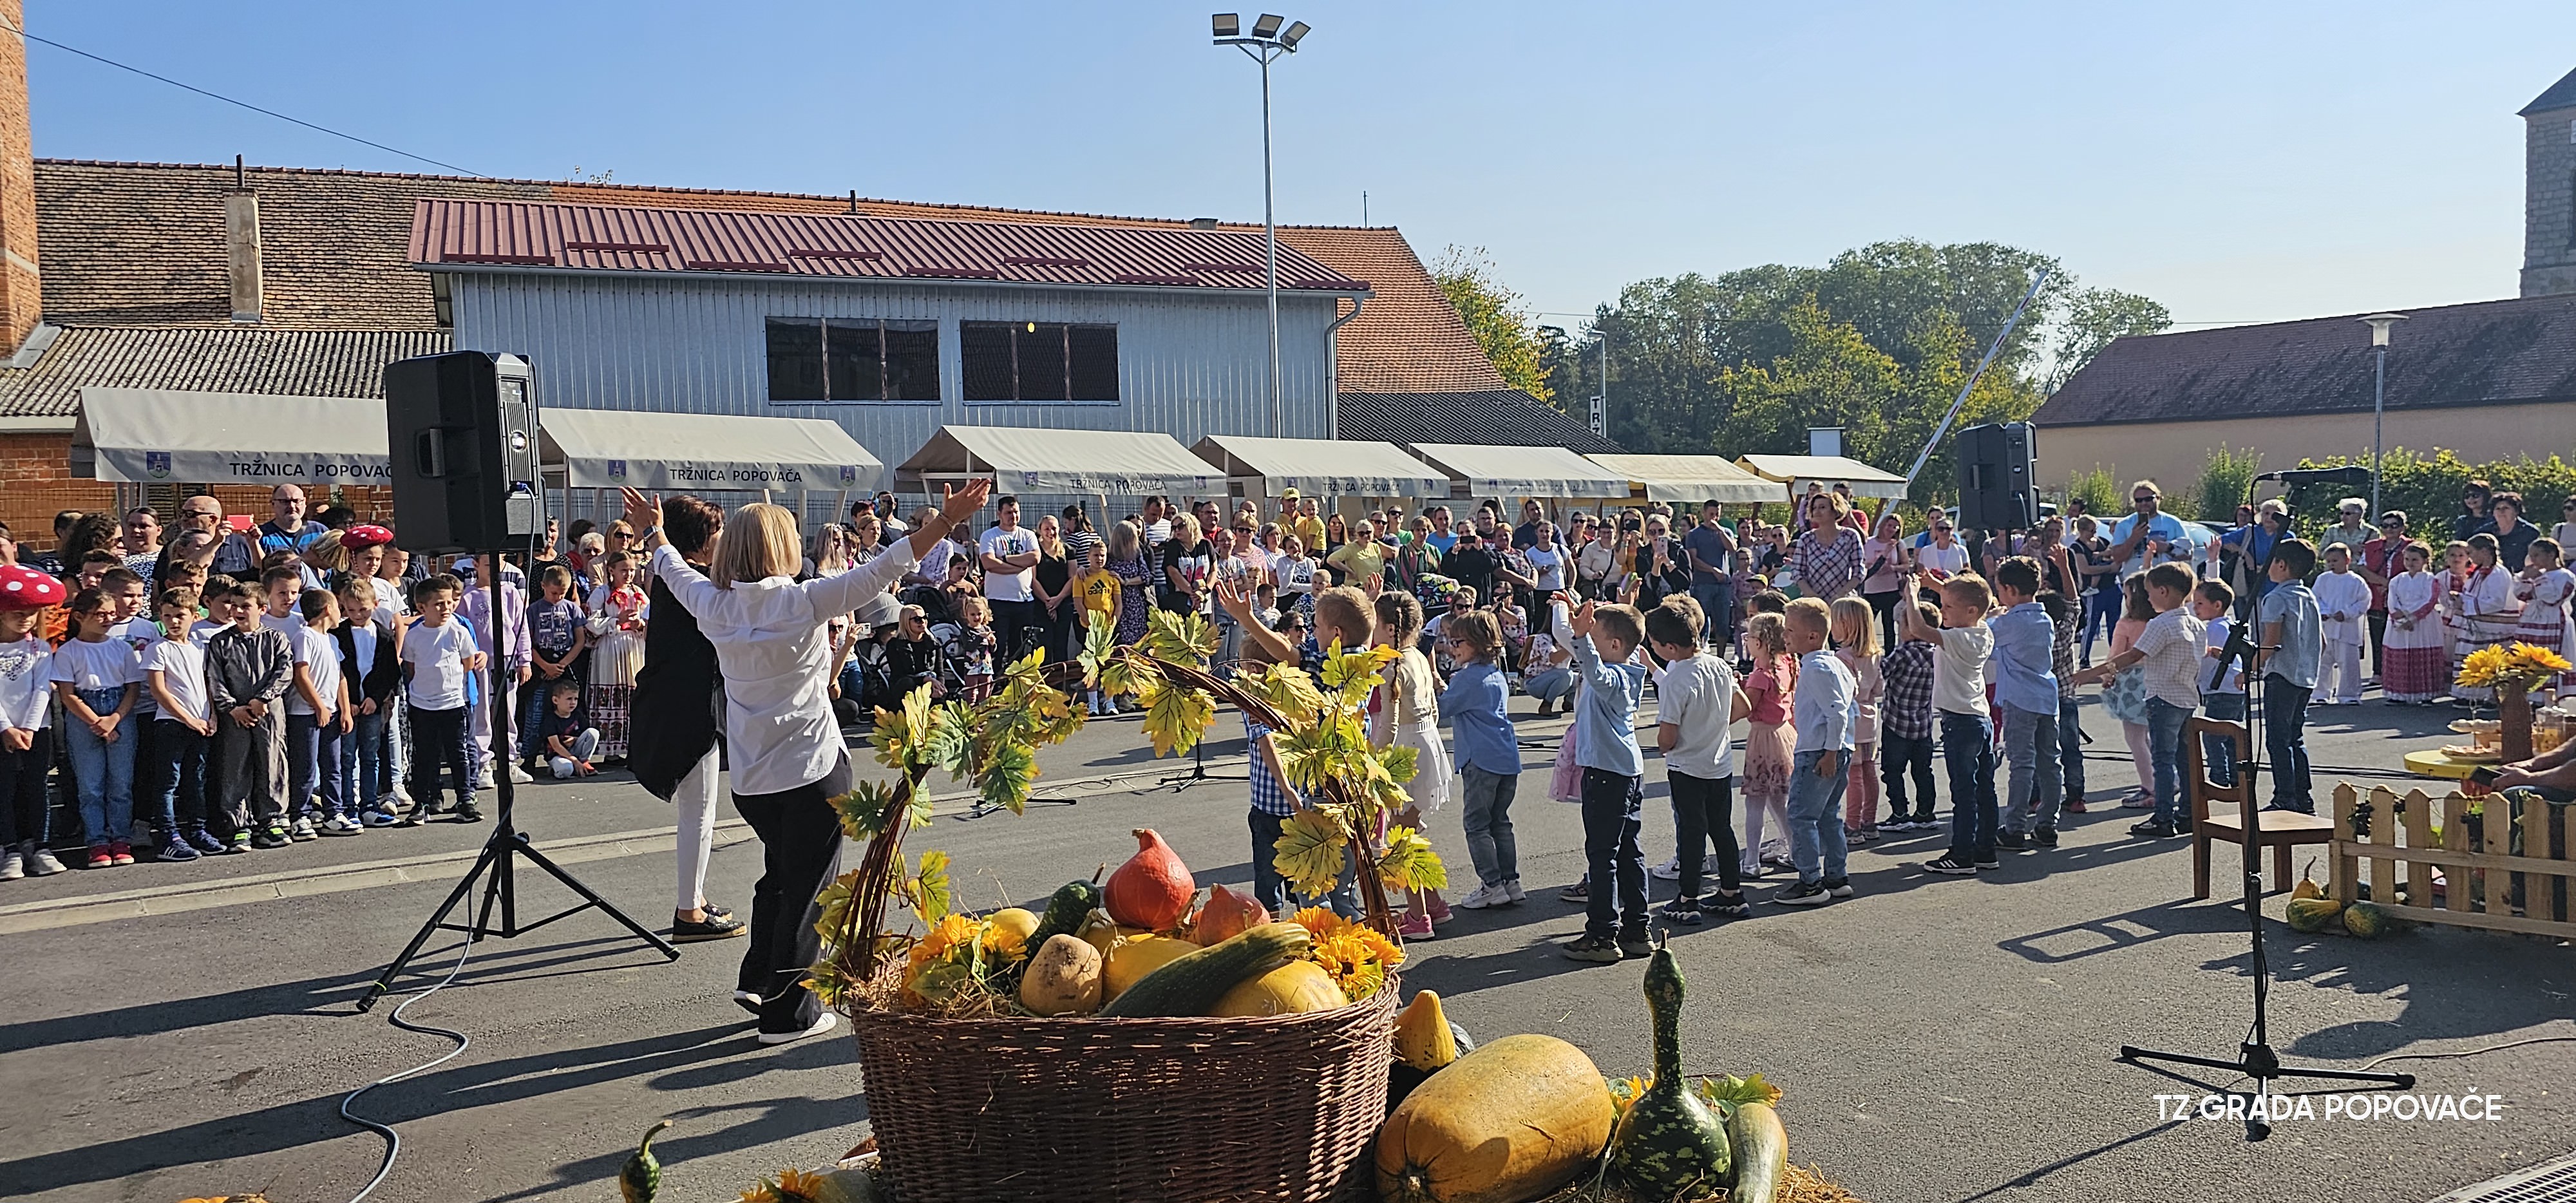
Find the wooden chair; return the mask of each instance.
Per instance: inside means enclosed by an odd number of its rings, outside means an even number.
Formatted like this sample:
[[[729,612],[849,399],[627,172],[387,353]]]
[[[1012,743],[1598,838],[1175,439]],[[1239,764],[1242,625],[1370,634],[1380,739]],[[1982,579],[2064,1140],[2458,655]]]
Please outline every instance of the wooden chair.
[[[2247,820],[2256,812],[2256,783],[2245,767],[2250,755],[2250,737],[2245,723],[2196,717],[2187,720],[2184,736],[2185,784],[2191,797],[2194,899],[2210,898],[2211,846],[2218,840],[2244,846]],[[2256,845],[2273,849],[2274,890],[2287,890],[2292,882],[2292,848],[2304,845],[2324,846],[2334,837],[2333,822],[2322,817],[2283,811],[2262,812],[2256,833]],[[2204,735],[2229,741],[2233,745],[2235,769],[2233,786],[2221,786],[2208,779]],[[2223,813],[2213,812],[2213,803],[2227,804]]]

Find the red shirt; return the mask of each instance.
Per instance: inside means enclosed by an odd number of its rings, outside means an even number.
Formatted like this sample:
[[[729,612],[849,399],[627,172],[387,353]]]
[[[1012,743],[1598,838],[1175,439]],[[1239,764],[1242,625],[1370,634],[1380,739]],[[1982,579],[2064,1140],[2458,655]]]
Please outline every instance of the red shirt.
[[[2365,541],[2361,550],[2361,566],[2378,575],[2380,579],[2371,584],[2370,611],[2383,613],[2387,608],[2386,580],[2403,572],[2403,550],[2408,541],[2402,536],[2393,540],[2381,535]]]

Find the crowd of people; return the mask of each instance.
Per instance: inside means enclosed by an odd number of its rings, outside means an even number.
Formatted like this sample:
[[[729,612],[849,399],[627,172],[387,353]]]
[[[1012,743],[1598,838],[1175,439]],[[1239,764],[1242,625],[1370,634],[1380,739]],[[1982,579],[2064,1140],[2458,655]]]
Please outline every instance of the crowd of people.
[[[1614,960],[1642,942],[1650,877],[1679,881],[1661,916],[1682,924],[1747,913],[1746,880],[1794,874],[1770,901],[1801,906],[1849,896],[1848,847],[1934,824],[1935,752],[1947,764],[1950,846],[1928,869],[1957,876],[1998,869],[2000,852],[2055,847],[2060,816],[2088,808],[2077,690],[2095,683],[2135,762],[2139,836],[2173,836],[2189,824],[2180,746],[2187,717],[2247,718],[2247,673],[2260,685],[2273,807],[2314,810],[2303,734],[2310,706],[2358,704],[2373,676],[2386,703],[2490,702],[2449,682],[2465,654],[2507,639],[2567,648],[2576,498],[2554,533],[2524,523],[2519,495],[2473,487],[2445,548],[2408,538],[2408,516],[2344,501],[2333,526],[2301,538],[2280,501],[2246,507],[2223,532],[2178,522],[2146,480],[2116,522],[2070,507],[2027,530],[1966,530],[1936,506],[1913,531],[1891,505],[1872,517],[1843,486],[1807,488],[1794,531],[1710,502],[1553,513],[1536,501],[1342,511],[1290,489],[1275,501],[1147,498],[1116,519],[1073,505],[1028,522],[1016,497],[992,498],[990,522],[878,493],[802,540],[780,509],[787,563],[736,568],[742,582],[835,582],[812,648],[823,698],[847,725],[925,685],[938,697],[981,697],[1001,668],[1036,650],[1069,659],[1094,627],[1133,644],[1155,608],[1203,615],[1219,634],[1216,667],[1317,660],[1334,644],[1392,646],[1375,738],[1417,748],[1413,826],[1462,793],[1461,828],[1478,880],[1459,907],[1503,906],[1523,898],[1509,814],[1521,767],[1510,696],[1571,715],[1550,794],[1583,807],[1590,874],[1564,893],[1592,913],[1570,956]],[[742,934],[746,925],[702,893],[713,800],[712,719],[685,715],[715,679],[702,606],[676,601],[660,512],[548,529],[525,554],[432,561],[405,553],[396,533],[278,485],[264,523],[231,520],[213,496],[187,497],[167,538],[155,511],[60,517],[51,551],[26,555],[0,531],[0,880],[52,873],[50,783],[75,797],[89,868],[234,854],[448,817],[474,823],[494,776],[577,778],[628,760],[657,795],[686,798],[674,932],[688,940]],[[1250,723],[1255,894],[1276,910],[1292,905],[1265,846],[1297,805],[1264,730]],[[1636,844],[1643,759],[1634,721],[1652,691],[1680,847],[1650,873]],[[669,555],[705,574],[723,513],[689,498],[694,543]],[[1450,904],[1430,891],[1408,902],[1404,935],[1432,938]],[[504,688],[515,720],[496,743],[487,711]],[[2213,773],[2232,779],[2231,747],[2212,741]]]

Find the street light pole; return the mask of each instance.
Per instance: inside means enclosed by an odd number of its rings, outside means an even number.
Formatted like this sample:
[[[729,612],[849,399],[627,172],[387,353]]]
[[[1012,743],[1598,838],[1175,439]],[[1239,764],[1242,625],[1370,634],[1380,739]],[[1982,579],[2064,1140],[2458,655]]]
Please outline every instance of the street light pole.
[[[1215,44],[1236,46],[1261,67],[1265,250],[1268,340],[1268,387],[1273,437],[1284,437],[1284,411],[1278,307],[1278,263],[1275,218],[1273,144],[1271,110],[1270,65],[1282,55],[1294,53],[1311,26],[1299,21],[1282,29],[1283,18],[1267,13],[1258,17],[1249,36],[1243,34],[1238,13],[1212,14],[1211,25]]]
[[[2373,448],[2370,520],[2376,524],[2380,512],[2385,380],[2385,371],[2391,328],[2396,321],[2408,320],[2406,315],[2391,313],[2379,313],[2357,319],[2370,326],[2375,357]]]

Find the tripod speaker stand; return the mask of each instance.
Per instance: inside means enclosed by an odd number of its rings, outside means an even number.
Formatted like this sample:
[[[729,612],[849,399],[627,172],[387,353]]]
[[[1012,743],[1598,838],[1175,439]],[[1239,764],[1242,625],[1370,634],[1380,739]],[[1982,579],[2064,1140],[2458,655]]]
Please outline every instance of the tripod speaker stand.
[[[441,930],[464,932],[470,944],[488,937],[511,938],[595,907],[672,961],[681,954],[665,940],[611,904],[545,855],[535,850],[514,822],[514,787],[509,775],[511,717],[510,694],[495,664],[487,664],[484,674],[495,759],[494,785],[497,801],[494,828],[478,859],[402,951],[358,1000],[357,1011],[366,1012],[385,994],[434,934]],[[529,923],[518,922],[514,864],[523,857],[584,900],[577,905]],[[470,923],[449,922],[449,916],[472,894],[478,881],[483,883],[482,899]],[[495,619],[503,614],[498,555],[494,555],[491,579],[485,583]],[[502,640],[494,639],[495,653],[503,650]],[[500,913],[498,926],[493,923],[495,909]]]
[[[2243,829],[2242,904],[2251,943],[2249,969],[2253,984],[2253,1023],[2234,1060],[2122,1046],[2117,1059],[2134,1063],[2158,1063],[2228,1071],[2253,1080],[2251,1090],[2224,1089],[2222,1093],[2249,1101],[2245,1119],[2247,1141],[2262,1141],[2270,1135],[2269,1098],[2273,1081],[2285,1078],[2361,1083],[2384,1089],[2410,1090],[2417,1082],[2412,1074],[2337,1070],[2285,1065],[2268,1041],[2268,993],[2270,985],[2261,899],[2263,893],[2261,823],[2253,782],[2259,766],[2259,742],[2248,738],[2241,744],[2247,754],[2234,765],[2235,781],[2247,787],[2238,795]],[[2220,679],[2234,666],[2243,665],[2253,706],[2246,730],[2260,722],[2262,683],[2256,674],[2255,645],[2251,620],[2238,623],[2217,662]]]

